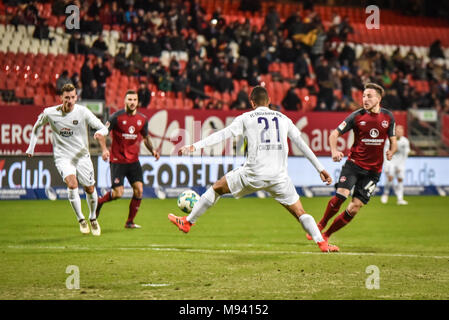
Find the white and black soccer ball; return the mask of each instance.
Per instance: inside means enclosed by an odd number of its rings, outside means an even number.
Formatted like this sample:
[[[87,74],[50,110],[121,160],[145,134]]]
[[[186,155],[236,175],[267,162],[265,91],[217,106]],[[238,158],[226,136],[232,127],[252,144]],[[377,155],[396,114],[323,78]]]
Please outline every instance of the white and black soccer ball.
[[[199,199],[200,197],[195,191],[191,190],[186,190],[180,194],[177,199],[177,204],[180,210],[181,210],[186,213],[190,213],[192,210],[195,204]]]

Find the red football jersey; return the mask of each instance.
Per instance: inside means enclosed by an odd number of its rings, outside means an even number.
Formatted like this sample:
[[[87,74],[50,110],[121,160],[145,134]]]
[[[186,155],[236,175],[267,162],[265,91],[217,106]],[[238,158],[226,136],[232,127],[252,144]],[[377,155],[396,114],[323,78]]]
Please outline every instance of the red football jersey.
[[[120,110],[113,114],[109,120],[110,124],[109,129],[112,134],[112,142],[110,154],[110,162],[115,163],[131,163],[139,161],[138,159],[142,137],[147,137],[148,133],[148,120],[146,116],[138,112],[134,115],[130,115],[124,110]]]
[[[384,147],[386,140],[390,137],[395,135],[395,122],[393,114],[387,109],[381,108],[379,113],[375,113],[369,112],[362,108],[354,112],[345,119],[337,128],[341,135],[352,129],[354,133],[354,142],[349,152],[348,159],[352,161],[361,168],[372,171],[381,172],[384,158]]]

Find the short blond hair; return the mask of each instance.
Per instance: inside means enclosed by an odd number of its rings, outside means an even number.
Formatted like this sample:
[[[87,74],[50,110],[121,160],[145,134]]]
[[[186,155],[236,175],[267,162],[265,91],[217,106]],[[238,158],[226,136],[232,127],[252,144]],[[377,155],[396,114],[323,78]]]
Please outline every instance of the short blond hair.
[[[65,92],[70,92],[76,89],[74,85],[70,83],[66,83],[61,89],[61,95]]]

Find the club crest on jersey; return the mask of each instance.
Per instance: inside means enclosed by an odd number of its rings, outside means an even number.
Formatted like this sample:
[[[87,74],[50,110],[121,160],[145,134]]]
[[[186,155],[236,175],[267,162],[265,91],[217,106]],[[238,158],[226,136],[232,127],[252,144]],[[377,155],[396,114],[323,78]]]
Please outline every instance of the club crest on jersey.
[[[73,120],[73,124],[76,125],[79,123],[78,120]]]
[[[389,122],[387,120],[383,120],[381,124],[383,128],[388,128]]]
[[[125,120],[121,122],[123,123],[121,124],[126,125],[127,121]]]
[[[377,138],[379,135],[379,131],[376,129],[374,128],[370,130],[370,136],[373,138]]]
[[[69,128],[61,128],[59,134],[64,137],[69,137],[73,135],[73,131]]]
[[[135,127],[134,126],[130,126],[128,129],[129,133],[133,134],[135,131]]]
[[[139,126],[142,124],[141,120],[138,120],[137,123],[138,127]]]

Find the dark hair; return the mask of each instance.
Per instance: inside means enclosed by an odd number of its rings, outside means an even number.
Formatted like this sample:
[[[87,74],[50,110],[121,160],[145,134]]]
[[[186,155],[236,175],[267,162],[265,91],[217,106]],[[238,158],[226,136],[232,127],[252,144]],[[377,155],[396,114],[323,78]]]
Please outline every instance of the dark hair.
[[[385,91],[383,87],[375,83],[368,83],[364,85],[364,90],[367,89],[373,89],[381,96],[379,97],[383,97]]]
[[[250,99],[258,106],[267,104],[269,99],[267,90],[263,87],[261,86],[258,86],[254,87],[250,95]]]
[[[137,94],[137,92],[133,90],[127,90],[125,94],[125,97],[130,94]]]
[[[64,85],[63,86],[60,91],[61,95],[65,92],[70,92],[76,89],[74,85],[71,83],[67,83]]]

